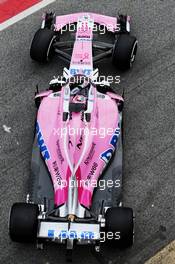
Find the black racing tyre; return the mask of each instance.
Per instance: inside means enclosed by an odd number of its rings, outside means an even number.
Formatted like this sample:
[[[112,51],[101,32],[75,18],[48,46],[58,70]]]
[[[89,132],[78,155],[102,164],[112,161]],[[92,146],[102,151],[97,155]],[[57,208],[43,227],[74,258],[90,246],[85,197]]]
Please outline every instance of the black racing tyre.
[[[113,235],[113,239],[107,241],[109,242],[111,241],[116,246],[120,248],[127,248],[133,245],[133,238],[134,226],[133,215],[133,211],[131,208],[123,207],[114,207],[108,209],[105,216],[106,223],[106,227],[105,227],[107,234],[112,231]],[[116,232],[120,232],[119,233],[120,238],[118,240],[118,236],[116,234]]]
[[[136,38],[137,37],[131,36],[128,34],[120,34],[114,45],[112,56],[112,61],[115,66],[120,70],[127,70],[131,68],[135,60],[136,55],[137,51],[138,42]]]
[[[38,222],[38,218],[39,210],[38,205],[34,204],[22,203],[14,203],[12,207],[10,212],[9,227],[9,235],[12,240],[12,241],[24,243],[22,242],[33,242],[36,240],[37,236]]]
[[[47,62],[53,53],[53,44],[54,40],[56,37],[55,32],[47,28],[43,28],[45,29],[40,29],[35,33],[31,46],[30,51],[30,55],[33,60],[40,62]]]

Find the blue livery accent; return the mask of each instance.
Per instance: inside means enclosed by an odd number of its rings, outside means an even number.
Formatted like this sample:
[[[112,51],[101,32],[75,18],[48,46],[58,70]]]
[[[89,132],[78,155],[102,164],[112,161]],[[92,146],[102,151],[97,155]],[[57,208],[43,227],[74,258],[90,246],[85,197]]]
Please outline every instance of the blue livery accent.
[[[82,232],[81,235],[81,239],[94,239],[94,233],[92,232]]]
[[[79,74],[80,70],[78,69],[71,68],[70,70],[70,74],[72,75],[76,75]],[[90,69],[83,69],[82,71],[85,76],[87,76],[91,74],[92,70]]]
[[[110,144],[111,145],[115,148],[116,148],[116,144],[117,144],[120,133],[120,128],[117,128],[115,131],[115,132],[111,139]]]
[[[71,68],[70,70],[70,74],[73,75],[75,75],[79,73],[79,69],[77,69]]]
[[[120,132],[120,127],[116,128],[115,132],[112,137],[109,144],[113,147],[106,150],[106,151],[101,154],[101,159],[106,163],[108,163],[110,160],[113,154],[117,144],[119,138]]]
[[[91,74],[92,70],[90,69],[84,69],[83,72],[84,76],[85,74],[86,76]]]
[[[48,230],[48,237],[50,238],[54,238],[54,230]]]
[[[61,239],[67,239],[68,238],[67,231],[66,230],[62,230],[59,235],[60,238],[61,236]]]
[[[101,154],[101,159],[106,163],[108,163],[112,156],[114,151],[114,149],[109,149],[107,150]]]
[[[41,154],[42,153],[44,160],[48,160],[50,159],[50,155],[46,145],[45,145],[44,141],[39,125],[38,121],[36,124],[36,130],[38,145],[40,149]]]

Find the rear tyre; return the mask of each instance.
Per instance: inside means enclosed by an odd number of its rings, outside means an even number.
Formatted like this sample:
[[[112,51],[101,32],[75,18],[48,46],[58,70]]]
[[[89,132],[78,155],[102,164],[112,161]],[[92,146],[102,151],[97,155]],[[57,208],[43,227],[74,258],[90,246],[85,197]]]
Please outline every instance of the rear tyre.
[[[45,29],[40,29],[35,33],[31,46],[30,51],[30,55],[33,60],[40,62],[45,62],[49,60],[53,53],[53,43],[56,37],[55,32],[47,28],[43,28]]]
[[[12,241],[24,243],[22,242],[33,242],[35,241],[37,237],[38,219],[39,210],[38,205],[34,204],[20,203],[14,203],[11,209],[9,223],[9,234]]]
[[[108,239],[108,242],[113,242],[117,247],[122,248],[127,248],[133,245],[133,233],[134,229],[133,216],[133,211],[131,208],[119,207],[114,207],[108,209],[105,216],[106,222],[106,230],[107,234],[113,233],[113,237],[112,241]]]
[[[120,34],[114,45],[112,57],[112,61],[113,63],[118,69],[123,70],[127,70],[131,68],[135,60],[136,55],[137,51],[138,42],[136,38],[137,37],[131,36],[128,34]]]

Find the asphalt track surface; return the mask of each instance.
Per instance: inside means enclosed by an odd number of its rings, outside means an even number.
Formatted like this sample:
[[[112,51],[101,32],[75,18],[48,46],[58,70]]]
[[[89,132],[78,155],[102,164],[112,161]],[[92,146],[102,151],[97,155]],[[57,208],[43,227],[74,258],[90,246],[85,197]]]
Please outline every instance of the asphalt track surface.
[[[119,252],[114,249],[105,249],[100,259],[100,263],[106,263],[135,264],[142,263],[173,239],[175,235],[175,125],[175,75],[175,1],[146,0],[142,1],[137,0],[103,1],[65,1],[61,0],[54,3],[45,9],[54,10],[59,14],[81,11],[92,11],[115,16],[118,11],[129,14],[133,17],[132,28],[132,33],[136,35],[139,41],[139,48],[136,62],[132,70],[122,75],[121,85],[116,90],[125,88],[124,131],[124,186],[123,195],[125,205],[133,207],[136,217],[135,243],[133,247],[123,252]],[[42,251],[36,250],[34,245],[22,245],[11,242],[8,236],[8,228],[7,224],[9,208],[15,201],[24,201],[28,186],[28,180],[30,173],[30,161],[32,145],[33,126],[35,117],[35,109],[33,99],[36,83],[41,89],[45,89],[53,75],[61,74],[66,63],[57,58],[48,65],[39,65],[31,61],[29,54],[30,43],[34,33],[40,24],[41,10],[0,33],[0,165],[0,263],[11,264],[44,264],[65,263],[65,252],[63,248],[57,245],[49,245]],[[88,247],[84,247],[75,249],[74,256],[74,263],[99,263],[92,253]],[[98,64],[101,74],[117,74],[109,59]],[[3,124],[11,127],[11,133],[4,132]]]

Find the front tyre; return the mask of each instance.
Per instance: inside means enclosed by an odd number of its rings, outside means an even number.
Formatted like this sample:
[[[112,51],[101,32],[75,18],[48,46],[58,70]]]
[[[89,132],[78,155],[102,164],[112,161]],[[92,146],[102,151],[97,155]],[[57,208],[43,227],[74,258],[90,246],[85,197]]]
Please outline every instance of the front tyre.
[[[120,34],[114,45],[112,57],[112,61],[115,66],[120,70],[124,70],[123,71],[127,70],[131,68],[135,60],[136,54],[137,52],[138,42],[136,38],[137,37],[131,36],[128,34]]]
[[[117,246],[115,247],[123,248],[127,248],[133,245],[134,222],[133,219],[133,211],[131,208],[123,207],[114,207],[108,209],[105,216],[106,224],[106,233],[107,235],[111,233],[113,233],[113,237],[112,241],[108,239],[108,242],[112,242]]]
[[[34,204],[22,203],[14,203],[11,209],[9,223],[9,235],[12,240],[12,241],[24,243],[22,242],[34,242],[37,238],[38,220],[39,210],[38,205]]]
[[[48,61],[53,53],[53,43],[56,37],[55,32],[47,28],[43,28],[45,29],[40,29],[35,33],[31,46],[30,51],[30,55],[33,60],[40,62],[44,62]]]

